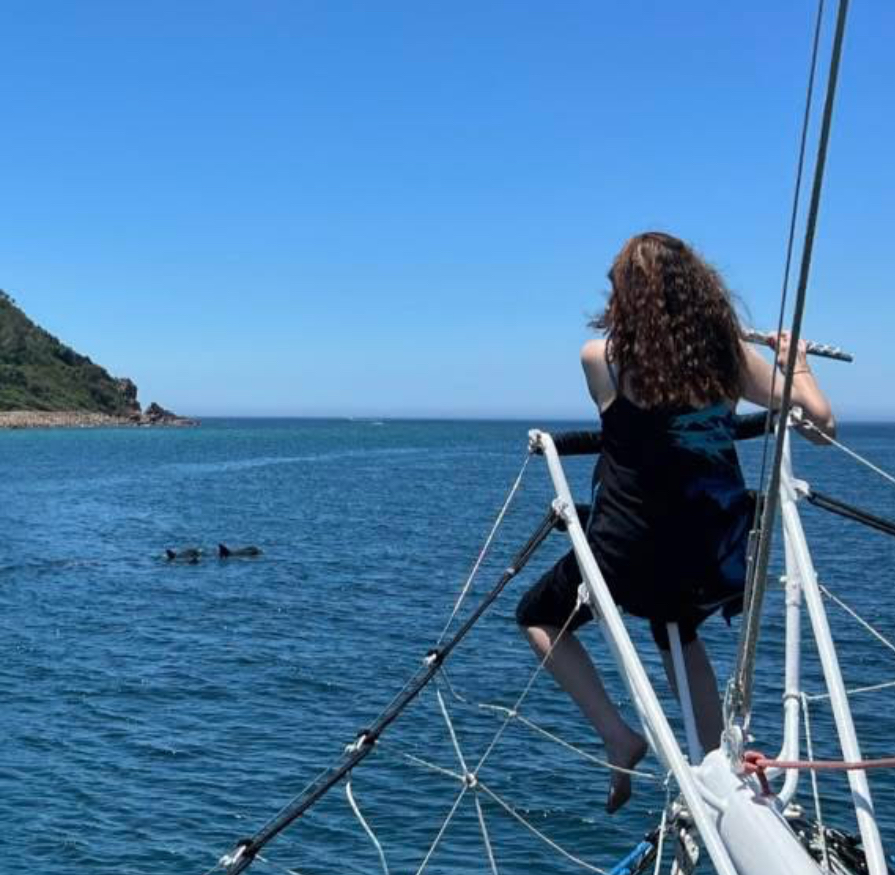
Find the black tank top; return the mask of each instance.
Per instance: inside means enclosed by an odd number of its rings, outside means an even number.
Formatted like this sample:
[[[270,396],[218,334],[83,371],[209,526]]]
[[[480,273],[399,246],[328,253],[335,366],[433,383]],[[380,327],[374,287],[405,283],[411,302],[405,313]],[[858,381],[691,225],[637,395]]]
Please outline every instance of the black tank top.
[[[661,621],[683,620],[724,606],[726,615],[734,614],[741,602],[745,579],[746,546],[754,508],[753,497],[746,490],[735,447],[733,433],[733,410],[725,402],[701,408],[644,409],[619,393],[602,415],[603,447],[597,470],[599,481],[587,530],[598,564],[616,601],[633,614]]]

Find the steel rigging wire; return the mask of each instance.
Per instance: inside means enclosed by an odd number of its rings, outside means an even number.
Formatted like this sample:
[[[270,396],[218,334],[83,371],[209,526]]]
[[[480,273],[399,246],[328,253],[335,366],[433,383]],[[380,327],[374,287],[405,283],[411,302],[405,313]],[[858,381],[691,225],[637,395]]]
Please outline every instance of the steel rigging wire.
[[[755,661],[761,611],[766,587],[773,527],[778,504],[784,443],[783,434],[791,405],[792,384],[801,330],[831,127],[849,0],[840,0],[838,10],[813,182],[802,252],[799,280],[790,332],[791,338],[783,384],[778,434],[768,488],[763,503],[760,523],[749,570],[745,595],[743,621],[735,670],[728,687],[728,720],[739,725],[744,735],[749,728]]]

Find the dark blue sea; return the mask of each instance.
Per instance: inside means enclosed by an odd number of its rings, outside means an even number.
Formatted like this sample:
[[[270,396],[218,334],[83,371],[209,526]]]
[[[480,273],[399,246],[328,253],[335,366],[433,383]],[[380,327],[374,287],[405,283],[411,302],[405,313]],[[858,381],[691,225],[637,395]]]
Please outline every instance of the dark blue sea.
[[[208,420],[199,429],[0,431],[0,872],[48,875],[203,875],[239,838],[252,834],[339,755],[413,674],[436,638],[524,459],[528,427],[568,428],[569,423],[267,420]],[[662,787],[639,779],[630,806],[612,819],[602,812],[608,773],[516,722],[504,733],[480,775],[485,784],[552,840],[594,865],[609,868],[658,822],[664,801]],[[433,688],[393,725],[352,778],[353,795],[381,840],[393,873],[415,873],[460,791],[456,779],[407,760],[407,754],[454,772],[459,767]],[[535,663],[513,622],[518,595],[565,550],[564,536],[554,533],[518,581],[513,582],[447,664],[452,684],[471,704],[445,699],[464,755],[474,764],[499,726],[499,719],[474,703],[512,704],[532,673]],[[803,515],[821,580],[890,638],[895,638],[895,540],[806,506]],[[357,823],[340,785],[265,851],[258,872],[371,873],[382,872],[376,850]],[[895,518],[895,488],[834,449],[817,449],[798,441],[796,471],[823,492]],[[544,513],[551,496],[543,460],[534,459],[463,612],[486,592]],[[769,596],[761,643],[754,724],[758,747],[775,754],[781,741],[782,597],[776,586]],[[580,872],[483,794],[483,809],[500,873]],[[895,656],[832,604],[830,617],[848,684],[866,685],[895,679]],[[440,874],[489,872],[471,792],[466,795],[425,871]],[[545,675],[537,680],[522,709],[526,716],[594,755],[602,748],[568,700]],[[853,708],[866,757],[895,755],[895,689],[854,697]],[[895,470],[895,425],[843,425],[840,439],[887,470]],[[826,820],[848,831],[855,828],[844,777],[822,775],[820,786]],[[895,850],[895,774],[876,772],[870,778],[888,852]],[[722,679],[732,668],[738,630],[713,617],[704,632]],[[670,713],[678,717],[644,623],[628,623]],[[838,757],[829,709],[819,704],[810,712],[818,756]],[[581,632],[620,701],[624,691],[596,628]],[[217,543],[260,546],[260,558],[218,560]],[[207,554],[196,564],[167,563],[162,551],[194,545]],[[582,499],[588,496],[589,462],[569,462],[569,476]],[[822,691],[806,624],[805,687]],[[754,482],[761,444],[742,445],[743,464]],[[807,777],[799,799],[812,808]]]

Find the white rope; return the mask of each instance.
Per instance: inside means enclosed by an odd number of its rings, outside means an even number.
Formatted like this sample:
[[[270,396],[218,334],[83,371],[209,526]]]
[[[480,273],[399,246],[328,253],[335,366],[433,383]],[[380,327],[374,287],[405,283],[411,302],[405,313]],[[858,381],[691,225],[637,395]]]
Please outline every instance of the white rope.
[[[845,689],[845,695],[850,696],[870,692],[874,692],[885,689],[895,687],[895,681],[890,681],[869,686]],[[831,698],[831,693],[824,693],[822,694],[804,694],[806,699],[813,702],[827,700]]]
[[[811,769],[810,774],[818,827],[820,831],[824,870],[829,871],[829,858],[826,840],[826,830],[823,823],[822,812],[818,787],[818,776],[816,770]],[[807,698],[803,693],[802,698],[802,706],[806,740],[806,751],[810,762],[814,760],[813,744],[809,716],[809,704]]]
[[[521,714],[503,706],[482,703],[477,707],[506,713],[511,719],[515,719],[524,725],[554,742],[568,749],[583,758],[599,766],[609,770],[641,778],[645,778],[659,782],[663,780],[661,776],[653,772],[626,768],[612,764],[581,749],[537,724]]]
[[[477,813],[487,855],[493,875],[500,875],[498,870],[485,820],[481,802],[477,793],[474,797]]]
[[[856,461],[865,466],[894,485],[895,485],[895,477],[871,462],[867,459],[836,440],[819,429],[815,424],[802,417],[798,422],[798,428],[811,431],[819,435],[826,441],[851,457]]]
[[[416,875],[422,875],[431,857],[453,818],[459,806],[469,787],[464,783],[456,799],[425,856],[420,866],[416,871]]]
[[[868,622],[864,619],[852,608],[818,581],[818,587],[821,593],[847,613],[869,633],[895,654],[895,645]],[[851,696],[870,692],[874,692],[895,687],[895,681],[888,681],[875,684],[845,689],[846,696]],[[802,693],[802,697],[805,701],[812,702],[824,701],[831,699],[831,694],[828,692],[813,694]]]
[[[510,805],[499,797],[479,780],[475,784],[476,789],[484,791],[511,815],[546,843],[564,856],[581,866],[600,875],[607,875],[605,871],[583,861],[568,852],[531,824]],[[454,813],[463,795],[469,787],[463,776],[451,773],[434,764],[412,755],[401,753],[403,757],[418,765],[449,776],[463,784],[462,790],[448,816],[447,820],[438,835],[416,875],[420,875],[424,868]],[[490,843],[486,838],[486,845]]]
[[[626,774],[659,782],[663,780],[661,776],[653,772],[642,770],[634,770],[621,767],[593,755],[558,736],[531,720],[524,715],[507,707],[493,703],[477,703],[472,701],[458,692],[448,676],[446,669],[442,669],[441,678],[454,698],[465,705],[503,714],[509,718],[517,720],[527,727],[571,751],[582,758],[600,767]]]
[[[569,853],[527,821],[514,808],[499,797],[479,780],[476,780],[475,789],[484,791],[516,819],[546,843],[571,860],[591,871],[606,875],[605,871],[583,861]],[[415,764],[452,778],[464,785],[464,789],[469,789],[463,776],[449,771],[418,757],[401,752],[401,756]],[[486,846],[490,845],[490,840],[486,838]],[[492,852],[488,847],[489,860]],[[479,806],[479,799],[476,795],[476,802]],[[496,867],[496,863],[492,862],[492,868]],[[484,816],[480,814],[480,819]]]
[[[260,853],[255,855],[255,859],[271,867],[289,875],[301,875],[301,873],[296,870],[287,867],[277,863],[263,856]]]
[[[436,696],[442,713],[445,720],[454,749],[460,763],[464,777],[469,775],[469,771],[458,741],[453,725],[448,712],[442,695],[440,689],[436,689]]]
[[[545,666],[557,644],[566,632],[575,614],[583,603],[579,594],[575,607],[564,624],[556,638],[551,644],[544,656],[537,666],[511,709],[511,713],[518,713],[520,706],[530,691],[536,679]],[[477,776],[513,718],[507,715],[488,747],[475,768],[474,773]]]
[[[552,848],[580,866],[600,875],[606,875],[605,870],[600,869],[574,856],[532,825],[510,805],[503,800],[481,782],[477,774],[489,752],[493,748],[494,740],[473,774],[469,772],[441,691],[437,690],[436,695],[449,732],[454,749],[464,774],[457,774],[413,755],[402,753],[403,757],[411,762],[462,782],[462,790],[442,827],[432,844],[417,874],[423,871],[455,812],[464,794],[467,789],[483,790],[517,820]],[[476,793],[475,798],[477,813],[489,862],[493,875],[499,875],[479,796]],[[508,723],[509,716],[498,732],[498,737]],[[556,640],[558,641],[565,630],[565,626]],[[666,809],[668,790],[666,788]],[[545,659],[549,658],[549,651]]]
[[[418,757],[404,752],[398,752],[400,756],[415,764],[422,766],[458,781],[462,783],[464,779],[463,775],[451,771],[429,762]]]
[[[462,694],[457,691],[450,679],[446,667],[442,667],[440,674],[440,678],[446,685],[448,690],[455,699],[465,705],[472,707],[474,706],[485,707],[481,705],[478,705]]]
[[[237,863],[242,857],[246,850],[246,844],[242,844],[233,851],[222,856],[218,862],[218,867],[224,869],[228,869]],[[213,872],[217,867],[209,871]]]
[[[447,726],[454,749],[463,771],[462,781],[475,790],[478,782],[475,776],[470,774],[457,737],[455,730],[440,689],[436,689],[436,694],[438,702]],[[486,852],[493,875],[499,875],[479,796],[475,794],[475,805]]]
[[[498,796],[484,784],[479,781],[478,788],[487,794],[515,819],[557,852],[579,866],[598,875],[609,875],[606,871],[584,861],[567,851],[530,823],[514,808]]]
[[[351,778],[349,776],[346,782],[346,795],[349,803],[354,813],[367,835],[373,843],[379,856],[384,875],[389,875],[389,871],[383,849],[379,841],[361,812],[354,797],[351,786]]]
[[[655,774],[620,768],[587,753],[518,714],[518,710],[565,633],[582,602],[580,596],[574,609],[532,674],[516,701],[513,709],[479,703],[479,707],[503,712],[506,716],[478,763],[474,771],[470,773],[440,688],[436,690],[437,699],[448,729],[452,744],[464,774],[457,774],[413,755],[399,752],[406,760],[461,782],[461,788],[415,874],[422,875],[451,823],[467,791],[471,788],[482,789],[512,816],[552,848],[574,863],[599,875],[606,875],[605,871],[571,854],[531,824],[514,808],[477,780],[479,773],[512,719],[516,719],[538,732],[602,767],[628,774],[660,780]],[[477,559],[438,642],[442,641],[461,606],[486,555],[497,531],[520,485],[530,457],[525,460]],[[353,812],[377,850],[384,875],[390,874],[382,846],[362,814],[353,795],[349,776],[346,786],[346,795]],[[492,875],[499,874],[479,795],[474,793],[477,814]],[[301,875],[294,870],[287,869],[257,854],[255,859],[280,869],[289,875]],[[453,689],[445,674],[444,679],[453,695],[462,701],[467,702]],[[210,875],[224,865],[222,860],[204,875]],[[316,778],[307,785],[311,786],[320,778]]]
[[[440,645],[443,640],[465,599],[495,536],[512,501],[521,484],[523,477],[531,458],[530,452],[526,457],[520,470],[495,521],[456,601],[453,609],[436,643],[436,647]]]
[[[653,871],[653,875],[660,875],[660,871],[662,859],[662,854],[664,847],[665,832],[667,819],[667,808],[663,813],[659,829],[659,838],[657,846],[654,870]]]
[[[888,648],[895,653],[895,645],[880,633],[869,623],[860,616],[849,606],[835,595],[826,587],[818,582],[818,587],[820,591],[850,615],[872,635]]]
[[[671,788],[670,781],[672,774],[670,771],[665,778],[666,794],[662,817],[659,827],[659,837],[657,845],[655,865],[653,875],[660,875],[660,871],[665,838],[667,827],[668,816],[670,805],[670,796]]]

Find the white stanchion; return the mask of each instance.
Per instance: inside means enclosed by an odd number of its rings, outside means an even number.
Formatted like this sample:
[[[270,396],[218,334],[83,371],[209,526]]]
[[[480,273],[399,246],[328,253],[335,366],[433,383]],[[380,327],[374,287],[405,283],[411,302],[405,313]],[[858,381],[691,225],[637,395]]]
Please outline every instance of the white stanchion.
[[[666,626],[669,639],[671,656],[673,664],[679,702],[682,710],[691,764],[698,765],[702,762],[704,754],[698,733],[695,714],[693,707],[685,661],[677,623],[668,623]]]
[[[802,590],[816,641],[844,760],[851,762],[861,761],[862,757],[839,663],[813,565],[798,512],[794,501],[784,501],[781,507],[785,537],[791,546],[801,582]],[[888,870],[877,824],[868,781],[864,771],[847,771],[851,792],[868,867],[869,875],[887,875]],[[785,487],[793,488],[791,475],[785,468],[782,472]]]

